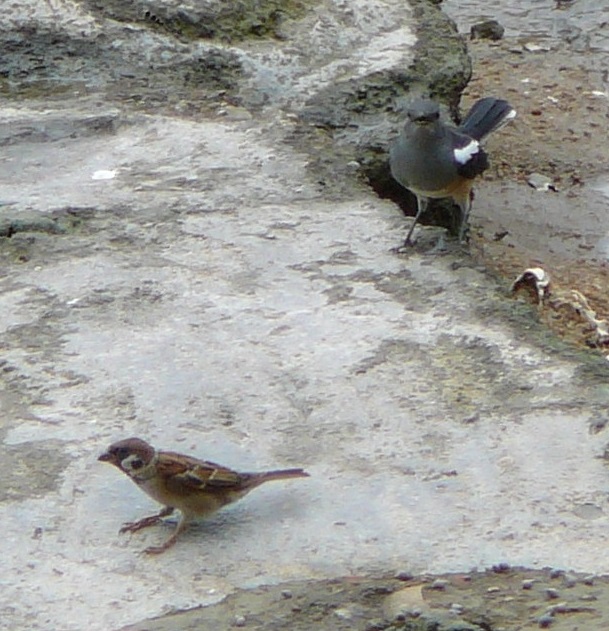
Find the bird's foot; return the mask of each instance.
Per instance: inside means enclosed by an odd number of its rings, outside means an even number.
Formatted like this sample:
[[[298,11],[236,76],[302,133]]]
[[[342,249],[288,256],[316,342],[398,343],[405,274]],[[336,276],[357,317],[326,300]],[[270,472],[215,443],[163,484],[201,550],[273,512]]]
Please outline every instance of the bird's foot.
[[[391,248],[390,252],[394,254],[406,254],[412,252],[412,248],[414,247],[415,243],[411,240],[407,238],[402,245],[397,247]]]
[[[147,517],[135,522],[127,522],[120,528],[119,533],[122,534],[128,532],[132,533],[157,524],[161,521],[161,517],[157,515]]]
[[[159,513],[155,515],[149,516],[135,522],[128,522],[124,524],[119,531],[119,535],[130,531],[132,533],[155,525],[162,521],[163,518],[173,513],[173,507],[167,507]]]
[[[165,542],[159,546],[151,546],[144,549],[143,553],[147,555],[157,555],[162,553],[174,545],[177,539],[177,533],[175,533]]]

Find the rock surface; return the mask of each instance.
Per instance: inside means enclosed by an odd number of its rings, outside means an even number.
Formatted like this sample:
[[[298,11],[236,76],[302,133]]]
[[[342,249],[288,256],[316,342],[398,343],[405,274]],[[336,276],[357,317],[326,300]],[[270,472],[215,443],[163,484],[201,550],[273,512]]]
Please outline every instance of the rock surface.
[[[282,581],[392,572],[455,572],[504,561],[534,567],[549,565],[600,573],[607,570],[605,437],[607,370],[604,360],[569,349],[539,325],[529,305],[511,300],[506,290],[463,252],[399,257],[390,250],[403,239],[406,222],[395,205],[374,195],[361,176],[382,168],[384,148],[401,119],[394,103],[429,79],[450,107],[469,76],[469,63],[453,29],[432,4],[385,1],[298,5],[265,31],[200,40],[201,32],[176,32],[177,3],[147,3],[148,16],[137,16],[121,3],[17,1],[2,17],[0,247],[0,412],[3,540],[0,544],[5,580],[0,599],[6,628],[107,630],[193,606],[216,603],[235,590]],[[130,435],[245,470],[305,466],[312,478],[264,487],[238,505],[188,531],[173,550],[156,559],[137,554],[166,536],[162,526],[132,537],[117,536],[119,525],[155,509],[133,484],[95,459],[108,443]],[[227,3],[209,3],[219,16]],[[188,7],[191,23],[201,16]]]
[[[281,587],[267,586],[235,593],[217,605],[193,610],[165,618],[127,627],[122,631],[164,631],[168,629],[192,630],[243,627],[257,631],[307,631],[313,628],[322,631],[481,631],[516,628],[533,629],[548,627],[562,631],[574,629],[576,624],[581,623],[592,629],[603,629],[609,622],[609,613],[603,601],[609,589],[607,578],[554,571],[526,571],[499,566],[484,573],[452,574],[431,581],[429,576],[403,581],[388,578],[376,579],[353,577],[340,581],[334,580],[293,583]]]

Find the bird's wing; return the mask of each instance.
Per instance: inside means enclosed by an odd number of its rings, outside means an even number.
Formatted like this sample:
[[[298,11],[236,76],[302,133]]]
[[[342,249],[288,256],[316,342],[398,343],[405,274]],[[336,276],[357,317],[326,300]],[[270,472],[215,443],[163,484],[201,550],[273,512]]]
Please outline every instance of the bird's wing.
[[[171,452],[159,452],[158,469],[160,474],[166,481],[167,489],[177,493],[191,493],[195,491],[204,489],[208,492],[220,491],[230,489],[239,489],[248,476],[237,472],[218,464]]]
[[[489,166],[488,157],[478,141],[468,136],[453,131],[450,135],[450,140],[453,156],[453,162],[459,175],[467,179],[473,179],[485,171]]]

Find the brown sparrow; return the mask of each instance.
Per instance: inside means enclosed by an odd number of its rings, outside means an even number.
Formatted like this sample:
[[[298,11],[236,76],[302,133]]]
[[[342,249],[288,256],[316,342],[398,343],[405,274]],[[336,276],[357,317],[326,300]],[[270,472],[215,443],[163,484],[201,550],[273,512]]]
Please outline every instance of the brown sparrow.
[[[177,509],[182,513],[176,529],[170,538],[160,546],[147,548],[145,552],[151,554],[161,553],[173,545],[180,533],[195,518],[206,516],[239,499],[251,490],[267,481],[309,476],[303,469],[291,469],[252,473],[240,473],[220,465],[170,451],[157,451],[143,440],[135,437],[113,443],[97,460],[113,464],[128,476],[148,495],[165,506],[158,514],[124,524],[119,533],[134,532],[156,524]]]

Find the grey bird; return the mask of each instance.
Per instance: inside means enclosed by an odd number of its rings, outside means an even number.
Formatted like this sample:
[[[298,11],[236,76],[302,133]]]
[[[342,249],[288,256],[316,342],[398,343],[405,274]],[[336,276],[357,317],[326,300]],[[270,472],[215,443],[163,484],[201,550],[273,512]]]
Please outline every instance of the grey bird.
[[[461,217],[459,240],[463,241],[466,233],[471,205],[473,180],[489,167],[488,157],[480,144],[484,139],[516,116],[516,112],[507,101],[490,97],[477,100],[458,127],[446,125],[440,119],[440,111],[437,103],[427,99],[417,99],[407,109],[407,120],[399,136],[390,146],[390,167],[393,178],[417,197],[417,212],[404,244],[409,245],[415,227],[420,217],[427,207],[429,199],[450,198],[460,207]]]

